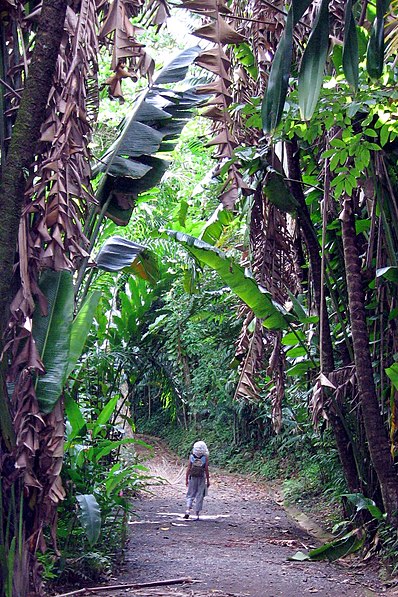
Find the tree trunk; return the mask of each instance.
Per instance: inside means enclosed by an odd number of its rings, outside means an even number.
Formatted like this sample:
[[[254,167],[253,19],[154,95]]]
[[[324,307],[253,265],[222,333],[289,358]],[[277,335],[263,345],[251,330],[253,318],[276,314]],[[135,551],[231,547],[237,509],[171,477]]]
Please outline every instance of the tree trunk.
[[[356,240],[355,223],[352,198],[345,196],[343,204],[343,210],[341,215],[342,235],[345,264],[352,338],[359,394],[366,437],[372,462],[379,481],[384,507],[389,520],[398,527],[398,479],[390,449],[388,437],[383,421],[377,396],[373,373],[366,319],[365,296],[362,283],[360,258]]]
[[[0,188],[0,203],[2,214],[0,225],[0,251],[1,255],[0,266],[0,337],[2,337],[8,321],[8,310],[19,224],[23,205],[27,171],[33,162],[37,143],[40,137],[40,129],[45,117],[47,101],[51,87],[63,32],[67,4],[66,0],[43,0],[40,21],[28,76],[15,123]]]
[[[321,306],[324,313],[327,314],[326,302],[324,296],[322,302],[321,281],[321,271],[322,267],[319,242],[313,227],[303,191],[301,179],[301,172],[299,160],[299,149],[297,141],[293,140],[285,144],[286,149],[291,192],[299,204],[298,217],[299,224],[303,234],[309,257],[312,275],[315,301],[318,313],[321,313]],[[352,445],[341,417],[332,410],[327,413],[335,439],[338,452],[349,491],[358,492],[361,486]],[[328,317],[324,316],[322,322],[322,358],[321,369],[326,375],[335,368],[331,335]]]

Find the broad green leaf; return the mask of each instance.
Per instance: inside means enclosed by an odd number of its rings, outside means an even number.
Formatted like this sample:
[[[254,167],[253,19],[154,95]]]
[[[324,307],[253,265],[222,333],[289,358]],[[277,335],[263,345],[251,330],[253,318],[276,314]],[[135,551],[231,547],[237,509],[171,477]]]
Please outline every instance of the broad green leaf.
[[[383,512],[377,507],[374,501],[360,493],[356,493],[352,494],[342,494],[342,497],[346,497],[349,502],[356,506],[357,512],[363,510],[368,510],[371,515],[378,520],[383,520],[384,516]]]
[[[383,71],[385,42],[384,37],[384,17],[390,3],[389,0],[376,0],[376,17],[373,24],[371,34],[368,45],[367,54],[367,69],[370,77],[377,79],[381,77]]]
[[[390,131],[389,124],[385,124],[381,127],[380,132],[380,145],[383,147],[388,142],[390,134]]]
[[[261,112],[264,132],[268,133],[273,132],[280,122],[282,115],[287,93],[291,64],[293,44],[293,29],[310,5],[312,0],[292,0],[292,4],[287,16],[285,30],[274,56],[266,92],[264,96],[261,108]]]
[[[80,508],[80,512],[78,517],[85,532],[90,545],[93,546],[98,540],[101,529],[101,516],[99,504],[93,494],[83,494],[79,495],[75,495]]]
[[[120,395],[116,395],[108,401],[100,413],[98,417],[95,422],[95,426],[93,430],[93,437],[96,437],[101,430],[104,425],[106,425],[114,412]]]
[[[354,16],[352,10],[352,0],[347,0],[345,7],[345,17],[344,36],[342,62],[343,62],[343,70],[346,77],[347,81],[356,92],[358,88],[359,64],[358,37],[357,33],[357,29]]]
[[[308,370],[315,368],[315,364],[311,361],[309,360],[305,360],[298,363],[297,363],[291,367],[286,371],[286,375],[290,377],[295,377],[304,375]]]
[[[231,289],[244,302],[252,309],[256,316],[263,320],[263,325],[269,329],[286,329],[288,319],[292,319],[284,311],[282,307],[272,300],[270,293],[256,283],[249,273],[222,252],[214,247],[196,238],[180,232],[166,230],[161,234],[161,238],[172,238],[183,246],[195,257],[201,262],[207,265],[217,272],[221,278]]]
[[[71,427],[71,432],[68,436],[68,442],[72,442],[79,434],[84,427],[86,426],[86,422],[80,409],[78,405],[75,401],[71,396],[69,392],[66,392],[65,399],[65,409],[66,415]]]
[[[293,213],[297,210],[298,203],[290,191],[283,176],[273,169],[269,169],[266,175],[263,185],[263,189],[267,199],[279,209],[284,212]]]
[[[359,234],[365,231],[371,230],[370,229],[371,224],[369,220],[370,219],[357,219],[355,223],[355,226],[356,234]]]
[[[398,284],[398,267],[396,266],[388,266],[386,267],[377,269],[376,272],[376,278],[380,278],[381,277],[396,284]]]
[[[295,332],[290,332],[284,335],[281,341],[282,345],[289,346],[295,346],[299,343],[300,339],[301,341],[305,341],[305,335],[301,330],[297,330],[296,334]]]
[[[128,157],[122,157],[116,156],[110,165],[108,170],[109,174],[115,177],[125,177],[133,179],[139,179],[143,177],[151,170],[150,166],[141,163],[127,158]]]
[[[390,367],[385,369],[385,371],[387,375],[393,384],[396,390],[398,390],[398,363],[393,363]]]
[[[110,272],[122,271],[135,274],[148,281],[154,284],[159,278],[159,273],[157,256],[144,246],[119,236],[113,236],[106,241],[99,251],[95,259],[96,263],[99,268]]]
[[[329,14],[328,7],[330,0],[322,0],[316,20],[305,50],[301,63],[298,81],[298,97],[301,115],[304,120],[310,120],[314,112],[318,100],[323,79],[329,43]]]
[[[121,440],[105,440],[100,442],[99,446],[93,449],[93,460],[98,461],[103,457],[107,455],[121,446],[130,444],[139,445],[149,450],[153,450],[152,446],[140,440],[133,438],[125,438]]]
[[[295,297],[288,289],[288,294],[289,298],[293,305],[294,310],[300,322],[302,323],[304,319],[308,318],[308,314],[305,310],[303,306],[297,297]]]
[[[66,377],[68,378],[74,369],[81,355],[97,308],[101,295],[101,291],[94,291],[87,296],[87,297],[72,323],[70,345],[69,356]]]
[[[271,70],[265,95],[262,104],[261,110],[263,129],[265,133],[270,133],[274,131],[281,120],[282,115],[287,93],[289,77],[291,65],[293,37],[292,32],[292,26],[287,24],[283,35],[279,43],[273,59]]]
[[[105,481],[106,493],[109,497],[112,493],[119,492],[125,485],[131,488],[138,484],[142,484],[143,475],[141,475],[149,470],[143,465],[137,465],[126,467],[124,468],[121,463],[117,463],[110,470]]]
[[[360,549],[364,542],[365,537],[358,539],[356,532],[358,530],[354,530],[339,539],[334,540],[308,552],[309,558],[312,560],[322,560],[326,559],[329,561],[334,561],[344,557]]]
[[[290,349],[286,352],[286,356],[291,358],[295,358],[303,356],[305,356],[308,354],[308,350],[305,347],[299,346]]]
[[[40,288],[48,302],[48,312],[46,316],[42,316],[38,304],[33,314],[32,331],[35,342],[46,372],[37,377],[35,386],[37,398],[41,411],[45,413],[51,412],[61,395],[67,378],[74,300],[72,274],[65,270],[58,272],[47,270],[41,276],[39,284]]]
[[[158,86],[182,81],[186,75],[189,67],[197,57],[201,50],[200,46],[194,46],[176,54],[155,77],[155,85]]]
[[[216,209],[213,214],[206,223],[201,232],[199,237],[202,241],[212,245],[215,245],[219,240],[224,230],[224,228],[230,224],[234,217],[232,212],[230,210],[226,210],[221,203]]]

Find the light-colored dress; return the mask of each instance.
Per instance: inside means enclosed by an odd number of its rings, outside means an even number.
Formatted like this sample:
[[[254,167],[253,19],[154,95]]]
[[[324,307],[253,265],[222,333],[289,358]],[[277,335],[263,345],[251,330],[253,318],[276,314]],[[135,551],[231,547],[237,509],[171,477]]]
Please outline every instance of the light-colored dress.
[[[189,479],[187,494],[186,498],[187,500],[187,510],[191,510],[195,499],[195,510],[197,514],[202,510],[203,506],[203,501],[205,494],[206,484],[205,469],[203,466],[203,473],[202,477],[194,477],[190,476]],[[206,463],[206,456],[202,456],[204,467]],[[192,463],[194,459],[194,455],[190,455],[190,462]]]

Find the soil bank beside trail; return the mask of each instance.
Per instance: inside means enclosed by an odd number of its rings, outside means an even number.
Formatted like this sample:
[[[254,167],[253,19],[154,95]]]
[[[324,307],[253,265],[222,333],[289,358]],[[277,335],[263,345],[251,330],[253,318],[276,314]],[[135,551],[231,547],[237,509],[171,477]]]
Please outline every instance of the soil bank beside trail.
[[[319,544],[315,538],[299,527],[270,495],[265,484],[254,482],[244,476],[227,474],[211,468],[211,485],[200,520],[184,520],[185,498],[185,466],[159,443],[155,447],[155,456],[148,464],[154,477],[161,477],[168,482],[161,484],[153,481],[152,494],[143,494],[135,503],[136,516],[130,520],[130,535],[125,564],[114,582],[121,583],[144,582],[182,577],[190,577],[202,582],[185,586],[165,587],[136,594],[149,595],[167,595],[263,597],[297,597],[315,595],[322,597],[371,597],[385,594],[385,590],[379,581],[375,570],[355,560],[336,563],[318,562],[289,562],[288,558],[299,550],[303,551]],[[109,595],[129,595],[129,590]]]

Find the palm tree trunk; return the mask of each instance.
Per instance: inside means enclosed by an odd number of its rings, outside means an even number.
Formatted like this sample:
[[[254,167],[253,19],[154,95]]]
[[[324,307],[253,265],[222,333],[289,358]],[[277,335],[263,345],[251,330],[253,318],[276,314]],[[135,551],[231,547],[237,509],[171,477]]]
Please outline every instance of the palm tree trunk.
[[[301,172],[299,158],[299,149],[297,141],[293,140],[285,144],[286,150],[291,192],[299,204],[298,217],[299,224],[303,234],[310,261],[314,292],[314,297],[318,314],[323,308],[323,313],[327,313],[326,301],[321,292],[321,271],[322,267],[319,242],[313,227],[303,191],[301,180]],[[338,413],[330,409],[328,416],[335,439],[338,452],[349,491],[358,492],[361,486],[351,441],[346,431],[344,423]],[[335,369],[332,341],[328,317],[322,317],[322,359],[321,368],[326,375]]]
[[[346,274],[352,337],[354,356],[363,421],[371,459],[379,481],[384,507],[389,520],[398,527],[398,478],[391,453],[387,434],[381,413],[374,380],[366,318],[365,301],[365,296],[362,283],[360,258],[356,240],[355,223],[352,198],[345,196],[343,203],[343,210],[340,217],[342,229],[342,235]]]

